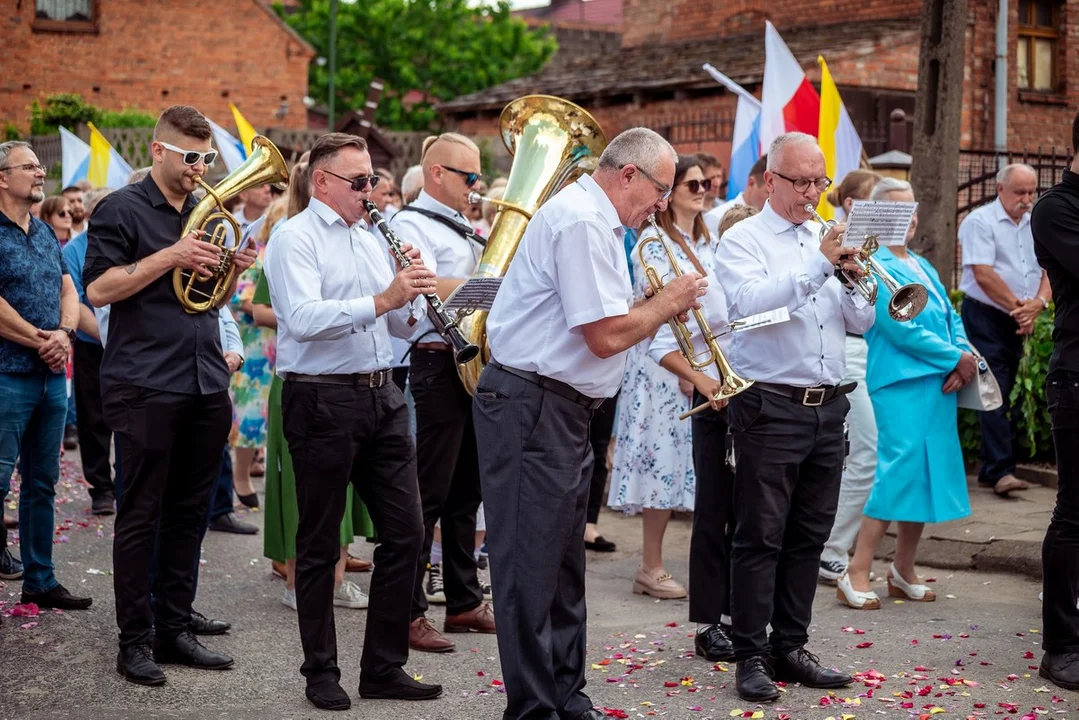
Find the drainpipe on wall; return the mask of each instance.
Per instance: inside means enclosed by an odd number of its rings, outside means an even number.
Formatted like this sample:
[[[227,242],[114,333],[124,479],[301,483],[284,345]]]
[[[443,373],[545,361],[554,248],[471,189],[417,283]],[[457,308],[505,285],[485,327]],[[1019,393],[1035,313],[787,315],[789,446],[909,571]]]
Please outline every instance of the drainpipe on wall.
[[[995,125],[994,139],[996,152],[1004,154],[999,159],[1002,166],[1007,162],[1006,154],[1008,142],[1007,132],[1008,78],[1007,62],[1008,56],[1008,26],[1009,0],[999,0],[996,34],[994,113]]]

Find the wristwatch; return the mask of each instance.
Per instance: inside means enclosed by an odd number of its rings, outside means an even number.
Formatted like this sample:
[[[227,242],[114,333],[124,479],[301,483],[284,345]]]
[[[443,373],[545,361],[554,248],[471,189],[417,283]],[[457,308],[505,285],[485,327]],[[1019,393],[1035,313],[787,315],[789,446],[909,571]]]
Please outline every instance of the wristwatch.
[[[1043,297],[1037,295],[1037,299],[1040,300],[1043,305],[1044,310],[1049,308],[1049,301]]]
[[[69,342],[73,345],[76,339],[76,331],[74,328],[63,326],[62,325],[59,329],[67,335],[69,339]]]

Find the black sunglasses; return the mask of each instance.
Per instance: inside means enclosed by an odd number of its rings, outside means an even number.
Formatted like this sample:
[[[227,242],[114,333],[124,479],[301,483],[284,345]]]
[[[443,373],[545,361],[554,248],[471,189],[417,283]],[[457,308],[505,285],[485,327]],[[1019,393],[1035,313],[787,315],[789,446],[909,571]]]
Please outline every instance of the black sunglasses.
[[[711,179],[700,180],[694,179],[678,184],[687,186],[691,194],[696,194],[701,191],[708,192],[712,189],[713,184]]]
[[[443,165],[444,169],[463,176],[465,180],[466,187],[470,188],[478,182],[481,177],[481,173],[469,172],[463,171],[452,167]]]
[[[350,189],[354,192],[364,192],[369,189],[372,190],[377,186],[381,178],[377,175],[363,175],[350,179],[337,174],[323,168],[319,168],[328,174],[344,181],[350,183]]]

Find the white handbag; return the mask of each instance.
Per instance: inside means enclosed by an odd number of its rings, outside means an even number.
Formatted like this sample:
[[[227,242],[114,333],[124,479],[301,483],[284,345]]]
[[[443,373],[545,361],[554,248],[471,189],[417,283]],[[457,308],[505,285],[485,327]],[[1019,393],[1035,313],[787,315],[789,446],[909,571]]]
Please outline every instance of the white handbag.
[[[1002,392],[996,379],[984,358],[971,346],[977,365],[977,374],[973,380],[958,391],[957,407],[982,411],[991,411],[1000,408],[1003,404]]]

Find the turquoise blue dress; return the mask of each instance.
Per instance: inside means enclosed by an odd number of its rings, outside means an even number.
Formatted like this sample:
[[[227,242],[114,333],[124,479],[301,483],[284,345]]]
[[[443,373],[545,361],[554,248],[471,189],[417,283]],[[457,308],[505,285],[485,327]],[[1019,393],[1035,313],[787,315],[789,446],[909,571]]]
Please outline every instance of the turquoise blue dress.
[[[941,387],[969,346],[960,316],[955,311],[935,269],[928,261],[909,252],[912,263],[922,270],[921,274],[886,248],[881,248],[874,257],[900,284],[917,283],[930,286],[927,307],[913,320],[900,324],[887,315],[888,291],[881,285],[876,305],[876,321],[865,337],[868,344],[867,384],[878,427],[878,461],[874,483],[863,514],[882,521],[937,523],[970,516],[965,468],[957,429],[957,393],[944,394]]]

